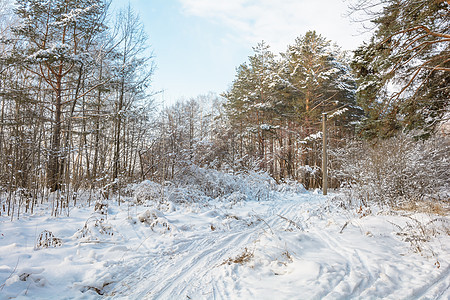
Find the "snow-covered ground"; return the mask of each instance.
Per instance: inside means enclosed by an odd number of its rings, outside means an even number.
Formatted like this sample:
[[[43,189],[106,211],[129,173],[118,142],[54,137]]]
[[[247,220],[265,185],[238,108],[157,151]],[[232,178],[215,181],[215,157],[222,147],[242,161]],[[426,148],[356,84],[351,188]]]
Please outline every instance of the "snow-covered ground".
[[[237,196],[234,202],[214,200],[207,203],[154,205],[149,201],[142,205],[117,204],[114,200],[108,203],[107,214],[94,213],[94,207],[81,206],[70,210],[70,217],[49,218],[47,210],[30,215],[22,215],[20,219],[12,222],[5,216],[0,217],[0,298],[61,299],[95,299],[104,297],[134,299],[388,299],[450,299],[450,253],[449,218],[436,215],[386,211],[369,211],[343,207],[335,195],[325,196],[304,191],[299,193],[272,192],[271,197],[263,201],[245,201]],[[41,239],[41,247],[37,250],[37,241],[44,230],[50,232]],[[42,245],[46,241],[52,244],[47,248]]]

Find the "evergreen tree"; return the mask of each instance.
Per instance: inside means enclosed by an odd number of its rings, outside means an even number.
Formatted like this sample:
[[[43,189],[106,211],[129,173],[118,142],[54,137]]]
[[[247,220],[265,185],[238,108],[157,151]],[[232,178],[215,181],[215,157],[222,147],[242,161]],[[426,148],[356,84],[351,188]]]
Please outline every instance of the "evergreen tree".
[[[306,136],[317,131],[316,123],[321,117],[321,112],[329,112],[340,108],[347,107],[350,111],[345,115],[349,116],[358,114],[358,107],[355,106],[355,94],[356,86],[350,72],[348,61],[344,53],[341,52],[337,46],[332,45],[330,41],[314,31],[309,31],[304,36],[298,37],[293,45],[288,46],[288,50],[282,54],[282,77],[287,91],[287,95],[290,100],[290,115],[294,116],[298,123],[304,126],[305,130],[303,134]]]
[[[359,82],[358,101],[365,109],[368,116],[363,128],[366,135],[387,137],[392,135],[401,128],[421,130],[422,135],[427,136],[443,121],[449,109],[450,90],[448,88],[450,81],[450,5],[448,1],[382,0],[379,4],[383,6],[382,10],[374,14],[372,21],[376,28],[374,35],[369,44],[361,46],[355,53],[355,59],[353,65]],[[367,1],[359,1],[357,6],[361,11],[368,7]]]
[[[277,66],[273,53],[269,50],[269,46],[263,41],[253,48],[255,54],[249,58],[249,64],[243,63],[237,70],[236,78],[230,91],[222,95],[228,100],[227,106],[228,112],[232,119],[235,126],[240,128],[241,132],[248,132],[251,136],[249,146],[257,143],[257,149],[250,150],[256,152],[263,164],[265,163],[266,145],[266,136],[277,124],[276,111],[280,102],[274,89]]]
[[[298,37],[293,45],[288,46],[287,52],[281,54],[282,58],[280,73],[282,79],[281,86],[284,93],[285,101],[288,101],[286,113],[292,121],[288,128],[288,147],[283,156],[287,158],[287,169],[294,168],[301,174],[302,182],[306,187],[317,186],[319,180],[317,171],[320,167],[321,157],[321,145],[317,139],[317,133],[321,131],[321,120],[323,112],[332,113],[339,111],[330,122],[334,122],[333,131],[334,138],[338,139],[353,131],[351,121],[358,120],[361,115],[361,109],[356,106],[355,99],[356,84],[351,75],[348,57],[338,47],[322,36],[314,31],[309,31],[303,36]],[[299,145],[293,147],[292,136],[291,132],[296,132],[295,139],[300,141]]]
[[[50,117],[52,129],[52,133],[47,170],[48,186],[51,190],[59,189],[59,184],[62,178],[63,170],[61,163],[62,155],[62,131],[66,106],[75,100],[68,87],[73,83],[69,75],[77,69],[90,54],[81,51],[83,45],[92,35],[104,30],[103,24],[98,22],[106,7],[102,0],[50,0],[46,1],[34,0],[17,0],[15,12],[22,22],[20,26],[14,28],[16,36],[21,39],[22,45],[15,50],[16,61],[21,60],[24,68],[41,79],[54,92],[49,109],[52,113]]]
[[[260,167],[269,172],[277,179],[301,179],[306,186],[317,186],[319,178],[310,179],[303,171],[313,172],[310,165],[315,169],[319,168],[321,145],[309,136],[320,132],[320,120],[322,112],[335,112],[340,110],[333,120],[337,139],[349,131],[351,121],[357,120],[361,115],[361,109],[355,105],[355,97],[356,83],[352,77],[346,55],[316,32],[311,31],[296,39],[295,44],[288,47],[287,52],[282,53],[278,60],[269,50],[268,44],[262,43],[254,48],[255,54],[249,57],[249,62],[241,65],[237,70],[236,78],[229,92],[223,95],[227,100],[226,108],[232,125],[239,137],[240,157],[259,157]]]

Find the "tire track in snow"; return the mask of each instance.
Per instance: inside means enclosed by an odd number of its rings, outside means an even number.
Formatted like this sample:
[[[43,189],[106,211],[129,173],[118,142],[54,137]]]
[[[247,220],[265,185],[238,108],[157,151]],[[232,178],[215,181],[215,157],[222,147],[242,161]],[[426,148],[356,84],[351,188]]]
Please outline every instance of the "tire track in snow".
[[[201,290],[217,297],[225,291],[216,285],[211,284],[212,280],[206,280],[210,271],[231,257],[236,256],[236,251],[241,251],[258,237],[267,226],[272,227],[280,218],[276,215],[289,212],[298,205],[288,202],[280,208],[269,206],[263,215],[255,214],[261,221],[252,227],[233,233],[225,231],[182,240],[174,243],[174,248],[184,243],[187,247],[175,253],[173,259],[163,255],[158,257],[153,254],[154,259],[147,262],[116,283],[116,287],[111,294],[118,297],[129,296],[148,299],[164,299],[179,298],[189,288],[193,288],[193,283],[200,284],[207,284]],[[142,259],[141,255],[136,264]],[[130,286],[133,290],[130,295]],[[158,282],[161,278],[165,280]]]
[[[192,247],[189,252],[189,256],[191,256],[188,260],[184,259],[181,266],[178,266],[179,272],[170,277],[163,283],[155,286],[156,290],[152,292],[152,297],[159,299],[168,299],[181,296],[192,283],[205,284],[203,280],[209,271],[218,265],[211,265],[211,263],[223,262],[235,252],[235,249],[241,249],[242,245],[246,245],[256,238],[257,233],[253,230],[246,230],[246,231],[226,236],[218,241],[215,239],[209,240],[198,246]],[[196,252],[202,248],[206,250]],[[192,255],[192,251],[197,253]]]
[[[394,249],[382,248],[391,244],[379,244],[376,239],[356,240],[364,244],[352,244],[353,234],[338,234],[339,230],[326,224],[328,218],[334,216],[320,210],[325,203],[300,198],[284,202],[261,203],[262,207],[250,212],[245,222],[259,220],[246,228],[241,219],[233,221],[226,231],[219,230],[211,232],[203,231],[186,233],[181,232],[177,239],[160,247],[165,253],[150,252],[147,258],[140,252],[125,261],[132,263],[127,275],[123,276],[120,282],[116,281],[113,297],[125,297],[133,299],[229,299],[240,295],[257,296],[252,289],[241,282],[240,266],[236,265],[223,269],[226,273],[215,272],[215,268],[227,260],[241,254],[245,247],[251,249],[251,245],[264,234],[283,239],[283,230],[290,225],[289,218],[305,229],[297,232],[306,238],[306,252],[297,249],[296,259],[314,262],[319,265],[318,281],[324,289],[315,295],[323,299],[373,297],[401,297],[406,293],[415,298],[428,297],[441,298],[449,295],[450,275],[448,266],[427,284],[414,290],[395,291],[397,285],[410,278],[402,269],[390,268],[391,263],[394,267],[410,261],[398,256]],[[312,245],[322,246],[333,260],[317,260],[317,255],[310,250]],[[412,268],[421,267],[413,263]]]
[[[202,257],[197,261],[186,265],[187,272],[176,278],[173,282],[168,282],[160,292],[151,294],[156,299],[170,299],[174,297],[179,297],[185,291],[187,286],[189,286],[189,282],[183,279],[189,279],[197,283],[207,276],[211,269],[211,263],[216,264],[212,267],[217,267],[228,259],[237,255],[236,250],[241,251],[247,246],[256,240],[267,228],[267,226],[272,227],[281,220],[277,214],[293,211],[293,208],[299,207],[296,203],[288,202],[280,208],[273,205],[269,206],[263,215],[256,214],[254,215],[262,220],[256,225],[237,233],[231,234],[227,232],[220,233],[225,235],[218,244],[212,244],[210,248],[195,257]],[[215,294],[215,291],[227,292],[224,290],[220,290],[217,285],[211,285],[211,294],[217,296],[221,294]],[[195,272],[206,267],[205,272],[199,277],[192,276]],[[174,284],[180,285],[181,280],[181,286],[177,289],[173,288]],[[193,247],[190,251],[198,249],[198,247]],[[213,282],[210,279],[209,283]]]
[[[430,283],[413,291],[413,296],[420,299],[426,295],[428,297],[432,297],[435,299],[450,299],[450,266],[447,266],[443,272],[438,276]]]
[[[379,298],[418,299],[450,299],[450,265],[443,270],[431,281],[418,288],[408,292],[407,290],[402,293],[392,292],[399,283],[400,278],[396,277],[392,278],[385,273],[385,266],[377,264],[382,261],[387,264],[400,265],[403,263],[403,259],[389,249],[385,252],[378,250],[373,252],[370,247],[362,248],[351,245],[344,239],[341,240],[339,235],[334,235],[326,230],[318,229],[311,233],[323,241],[331,249],[335,252],[334,256],[340,256],[345,259],[347,263],[345,275],[335,284],[329,287],[327,293],[320,295],[320,298],[328,299],[341,298],[371,298],[375,297]],[[339,288],[341,284],[346,285],[353,284],[349,293],[340,294],[341,292]],[[387,284],[393,287],[384,293],[381,288]],[[393,276],[400,275],[400,272]]]

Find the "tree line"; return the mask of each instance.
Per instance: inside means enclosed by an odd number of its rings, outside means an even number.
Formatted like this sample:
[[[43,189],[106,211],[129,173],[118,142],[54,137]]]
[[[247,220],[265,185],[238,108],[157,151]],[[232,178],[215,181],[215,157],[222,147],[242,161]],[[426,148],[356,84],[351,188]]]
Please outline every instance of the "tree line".
[[[11,215],[15,202],[31,209],[38,198],[55,191],[60,194],[54,205],[54,212],[75,200],[77,191],[81,188],[103,187],[108,184],[114,188],[134,179],[139,167],[139,150],[146,147],[146,138],[152,105],[148,89],[153,71],[153,60],[147,51],[147,37],[137,14],[129,7],[111,16],[109,1],[97,0],[17,0],[14,5],[2,0],[1,28],[0,77],[0,185],[9,205],[2,209]]]
[[[223,107],[211,114],[204,110],[204,100],[194,99],[179,103],[166,110],[165,118],[161,116],[160,139],[153,145],[159,150],[149,151],[148,158],[155,174],[165,174],[170,181],[189,164],[198,164],[233,172],[244,172],[249,169],[266,171],[278,181],[296,180],[308,188],[321,187],[321,113],[327,113],[329,117],[330,155],[329,166],[332,171],[331,186],[338,187],[350,177],[340,176],[343,165],[342,152],[353,139],[367,140],[365,147],[378,148],[386,143],[382,141],[405,133],[417,141],[429,138],[442,131],[449,118],[450,26],[448,1],[432,1],[356,0],[350,2],[352,14],[361,15],[369,22],[373,35],[369,41],[356,49],[353,54],[343,51],[331,41],[315,31],[310,31],[300,36],[279,55],[270,52],[270,46],[263,41],[253,48],[254,54],[238,67],[231,88],[219,97],[210,96],[213,102],[223,102]],[[213,117],[212,125],[205,126],[205,115]],[[163,156],[166,152],[170,154],[170,158]]]
[[[192,165],[235,173],[253,170],[266,172],[279,182],[294,180],[309,188],[321,187],[321,120],[323,112],[328,114],[330,155],[329,166],[332,171],[331,187],[338,187],[352,177],[348,170],[360,170],[342,159],[348,153],[365,154],[355,151],[355,139],[370,140],[362,148],[390,150],[376,145],[391,145],[380,141],[408,132],[417,140],[434,136],[449,119],[450,37],[449,1],[383,0],[351,0],[351,12],[365,17],[374,28],[372,39],[351,53],[342,50],[334,43],[315,31],[309,31],[299,36],[281,53],[275,55],[264,41],[256,45],[251,56],[237,68],[235,78],[230,88],[219,96],[212,94],[202,95],[156,111],[152,100],[151,81],[154,68],[152,56],[147,47],[147,39],[138,15],[129,7],[113,15],[107,0],[17,0],[14,6],[7,0],[0,0],[0,186],[1,212],[11,215],[22,210],[32,210],[38,202],[52,201],[52,212],[55,216],[77,200],[77,192],[88,190],[100,190],[104,198],[121,193],[128,184],[147,179],[163,184],[176,184],[184,178]],[[410,147],[415,150],[432,148]]]

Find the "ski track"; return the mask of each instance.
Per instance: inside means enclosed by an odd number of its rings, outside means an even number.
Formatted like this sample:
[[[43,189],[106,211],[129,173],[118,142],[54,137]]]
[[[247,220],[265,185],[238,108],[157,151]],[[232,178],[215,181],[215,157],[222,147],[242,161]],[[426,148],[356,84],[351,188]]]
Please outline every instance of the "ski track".
[[[276,215],[277,209],[273,206],[269,206],[267,210],[263,215],[255,214],[257,218],[264,220],[237,233],[217,232],[211,234],[206,237],[194,237],[176,241],[173,246],[188,245],[185,249],[176,254],[173,258],[167,255],[155,256],[136,270],[132,268],[132,272],[116,284],[116,288],[110,293],[115,297],[120,298],[124,296],[135,299],[178,299],[183,295],[182,299],[189,299],[189,295],[185,294],[186,289],[193,287],[202,282],[212,268],[218,267],[228,259],[236,256],[242,250],[256,239],[261,233],[270,229],[280,218]],[[207,286],[196,288],[202,290],[204,298],[222,299],[227,287],[219,287],[215,281],[210,279]],[[277,213],[283,214],[293,209],[296,205],[290,204]],[[136,260],[136,266],[142,262],[142,255]],[[135,291],[130,294],[130,286]],[[222,291],[218,295],[217,291]]]
[[[151,289],[151,296],[158,299],[169,299],[175,296],[183,295],[186,289],[195,283],[202,282],[202,280],[210,269],[216,267],[209,264],[215,262],[225,261],[230,255],[235,248],[239,248],[249,243],[255,234],[255,230],[248,230],[228,236],[217,241],[214,236],[198,245],[192,244],[188,252],[189,259],[184,263],[187,257],[184,257],[181,264],[175,267],[178,271],[175,275],[169,276],[162,282]],[[200,248],[205,250],[198,251]]]
[[[261,235],[266,234],[278,237],[277,232],[288,225],[288,221],[279,216],[289,218],[305,229],[304,231],[298,230],[299,234],[306,234],[314,239],[311,241],[326,246],[327,251],[331,251],[332,257],[339,259],[338,269],[330,273],[330,265],[320,264],[317,280],[328,285],[326,289],[315,294],[314,298],[326,299],[375,298],[381,295],[385,298],[393,299],[406,297],[390,290],[384,295],[379,291],[374,294],[379,286],[393,287],[400,281],[398,268],[394,264],[395,277],[391,278],[383,272],[385,266],[377,266],[377,262],[387,257],[381,256],[367,248],[359,249],[345,243],[339,233],[315,227],[309,223],[310,219],[316,217],[317,211],[306,201],[287,201],[279,208],[269,204],[263,213],[255,213],[251,215],[259,221],[246,227],[243,223],[240,231],[230,231],[226,229],[208,234],[186,236],[174,239],[170,249],[164,253],[151,252],[146,255],[140,254],[127,259],[129,272],[117,280],[110,295],[114,298],[143,299],[210,299],[229,299],[241,295],[256,296],[243,284],[238,276],[232,273],[216,281],[212,270],[221,266],[230,258],[237,257],[245,248],[249,248]],[[449,299],[450,268],[447,264],[431,282],[410,291],[412,299]],[[402,263],[400,257],[395,263]],[[129,264],[132,260],[133,266]]]

